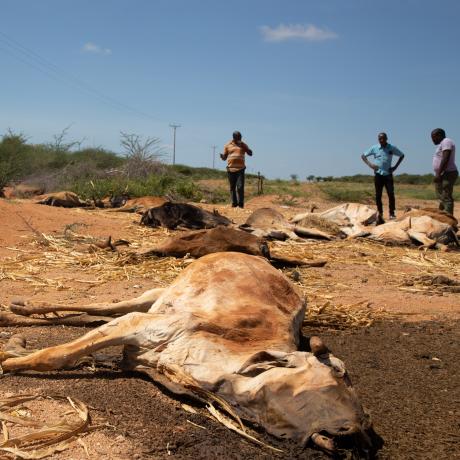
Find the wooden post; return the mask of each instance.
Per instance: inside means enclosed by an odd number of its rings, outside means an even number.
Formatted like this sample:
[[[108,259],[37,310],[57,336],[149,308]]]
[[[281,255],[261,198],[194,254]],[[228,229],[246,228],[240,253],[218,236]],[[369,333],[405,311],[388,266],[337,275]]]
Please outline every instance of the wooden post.
[[[257,193],[258,195],[262,195],[263,193],[263,175],[262,177],[259,171],[258,173],[258,178],[257,189]]]

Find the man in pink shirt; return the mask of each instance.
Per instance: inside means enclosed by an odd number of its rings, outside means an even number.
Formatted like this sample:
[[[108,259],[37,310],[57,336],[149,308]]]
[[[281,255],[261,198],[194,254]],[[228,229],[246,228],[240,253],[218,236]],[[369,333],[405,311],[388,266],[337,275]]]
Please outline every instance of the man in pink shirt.
[[[453,215],[454,209],[453,188],[459,174],[455,161],[455,145],[452,139],[446,137],[445,131],[440,128],[432,130],[431,137],[433,142],[437,147],[433,159],[434,180],[436,192],[439,200],[439,209],[443,210]]]

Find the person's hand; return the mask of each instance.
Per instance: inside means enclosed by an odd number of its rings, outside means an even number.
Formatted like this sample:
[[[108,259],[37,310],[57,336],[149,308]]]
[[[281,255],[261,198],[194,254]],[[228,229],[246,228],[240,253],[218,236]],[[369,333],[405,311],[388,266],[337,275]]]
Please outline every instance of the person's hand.
[[[371,168],[375,171],[377,171],[379,169],[377,165],[371,165]]]
[[[220,158],[223,160],[225,160],[224,155],[223,153],[220,153]]]
[[[394,166],[390,168],[390,173],[394,173],[392,172],[396,171],[396,166],[395,168]]]
[[[439,183],[442,182],[442,178],[441,175],[437,174],[436,174],[433,179],[434,184],[435,183]]]

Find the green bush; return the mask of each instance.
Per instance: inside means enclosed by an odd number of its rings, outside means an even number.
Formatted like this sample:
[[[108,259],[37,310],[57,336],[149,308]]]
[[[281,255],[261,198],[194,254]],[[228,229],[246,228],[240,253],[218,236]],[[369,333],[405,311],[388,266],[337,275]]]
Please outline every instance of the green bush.
[[[67,188],[76,193],[84,199],[101,199],[112,194],[120,194],[127,192],[131,197],[152,196],[161,196],[168,195],[175,199],[181,199],[199,201],[203,196],[199,188],[194,182],[189,179],[185,179],[179,176],[167,175],[150,175],[144,180],[128,180],[124,177],[120,176],[112,178],[91,179],[87,177],[78,179],[71,184]]]
[[[0,145],[0,197],[3,193],[3,189],[11,181],[20,177],[24,170],[26,170],[28,166],[29,147],[26,142],[26,138],[21,134],[16,134],[9,132],[3,136]]]

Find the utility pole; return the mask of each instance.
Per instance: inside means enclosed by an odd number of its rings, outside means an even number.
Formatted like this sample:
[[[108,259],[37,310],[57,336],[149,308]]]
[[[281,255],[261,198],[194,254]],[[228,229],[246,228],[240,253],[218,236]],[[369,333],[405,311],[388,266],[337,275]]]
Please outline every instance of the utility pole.
[[[172,164],[175,165],[175,160],[176,142],[176,129],[180,127],[181,127],[181,125],[175,124],[171,124],[169,125],[172,129],[173,127],[173,159]]]
[[[212,164],[212,168],[215,169],[215,153],[217,146],[215,145],[212,146],[213,151]]]

